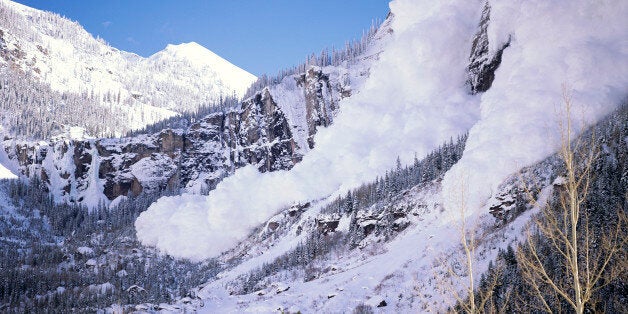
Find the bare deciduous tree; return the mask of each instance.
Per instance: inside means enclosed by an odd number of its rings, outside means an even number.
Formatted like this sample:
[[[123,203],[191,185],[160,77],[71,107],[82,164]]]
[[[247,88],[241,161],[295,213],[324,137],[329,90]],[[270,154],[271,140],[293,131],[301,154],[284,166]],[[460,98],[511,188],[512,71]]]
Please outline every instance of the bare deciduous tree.
[[[461,311],[468,314],[485,313],[495,313],[500,312],[496,307],[493,301],[493,293],[494,289],[499,283],[501,276],[501,271],[500,266],[494,270],[495,274],[489,278],[485,286],[478,290],[475,283],[474,271],[477,271],[475,263],[475,251],[478,244],[476,237],[476,227],[470,226],[467,220],[468,211],[467,196],[467,180],[462,176],[457,180],[460,186],[458,195],[450,196],[455,198],[453,203],[457,205],[458,222],[457,227],[460,237],[460,241],[464,255],[463,254],[465,272],[467,273],[466,280],[456,273],[451,265],[448,267],[448,274],[451,279],[457,278],[459,282],[467,282],[463,295],[457,290],[453,284],[445,285],[447,289],[453,295],[457,302],[455,311]]]
[[[560,155],[563,161],[566,173],[559,192],[559,205],[557,210],[549,206],[544,206],[541,215],[534,225],[542,237],[559,256],[559,260],[553,261],[559,265],[560,269],[551,269],[544,261],[543,253],[539,249],[531,232],[529,230],[527,240],[522,249],[518,250],[517,257],[521,267],[523,276],[540,302],[541,309],[550,313],[558,310],[559,302],[551,301],[562,299],[577,313],[583,313],[588,306],[592,306],[595,301],[595,293],[616,278],[622,270],[621,266],[616,267],[610,262],[620,254],[624,254],[628,238],[626,234],[626,216],[623,210],[618,210],[618,219],[612,229],[603,232],[592,230],[584,206],[589,190],[594,162],[598,155],[593,145],[587,145],[585,141],[577,139],[572,141],[573,125],[570,117],[572,109],[572,101],[568,92],[563,88],[563,98],[565,109],[565,115],[560,123],[561,135],[561,144]]]

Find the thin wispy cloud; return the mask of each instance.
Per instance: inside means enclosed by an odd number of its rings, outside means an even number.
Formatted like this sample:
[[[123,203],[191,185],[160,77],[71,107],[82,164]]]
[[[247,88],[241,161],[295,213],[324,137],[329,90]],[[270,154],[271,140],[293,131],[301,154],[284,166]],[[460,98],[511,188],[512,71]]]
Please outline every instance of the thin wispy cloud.
[[[164,22],[157,30],[156,28],[157,33],[161,34],[168,37],[172,37],[174,34],[174,28],[170,22]]]
[[[140,43],[132,37],[131,38],[130,36],[126,38],[126,41],[130,43],[136,45]]]
[[[100,24],[105,28],[108,28],[112,23],[111,21],[105,21]]]

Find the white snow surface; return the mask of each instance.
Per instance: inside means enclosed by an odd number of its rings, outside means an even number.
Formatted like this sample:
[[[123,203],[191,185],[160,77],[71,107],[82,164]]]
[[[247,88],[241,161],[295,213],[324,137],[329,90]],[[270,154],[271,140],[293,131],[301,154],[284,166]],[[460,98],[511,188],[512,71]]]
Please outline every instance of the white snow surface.
[[[173,60],[183,60],[189,64],[191,68],[206,71],[205,74],[212,77],[203,76],[202,81],[210,81],[220,85],[221,91],[224,93],[230,89],[238,95],[241,96],[245,93],[247,88],[256,80],[255,76],[243,70],[199,44],[195,42],[189,42],[176,45],[169,44],[164,50],[152,55],[149,59],[154,62],[170,62],[169,57]]]
[[[19,177],[16,175],[7,167],[10,162],[10,160],[2,146],[0,144],[0,179],[16,179]],[[0,136],[2,136],[3,130],[3,129],[0,125]]]
[[[173,256],[199,260],[218,255],[248,234],[251,228],[271,217],[278,209],[298,201],[316,199],[353,187],[382,173],[393,165],[398,155],[405,161],[410,161],[416,152],[421,157],[444,141],[463,133],[476,121],[478,108],[477,97],[469,96],[464,88],[468,50],[454,47],[469,47],[481,13],[481,5],[455,1],[443,1],[435,2],[395,1],[390,4],[395,17],[392,27],[394,31],[393,37],[371,69],[371,73],[359,93],[343,101],[334,124],[316,134],[316,146],[292,170],[261,174],[252,166],[240,169],[232,176],[224,180],[206,197],[187,195],[164,198],[154,204],[136,220],[137,236],[143,244],[154,246]]]
[[[0,179],[15,179],[18,177],[0,163],[0,165]]]
[[[94,250],[92,248],[84,246],[82,246],[77,248],[77,252],[83,255],[92,255],[94,254]]]
[[[92,160],[88,171],[87,178],[87,185],[86,189],[82,193],[84,198],[82,203],[86,206],[92,210],[100,205],[105,205],[109,204],[109,200],[105,196],[103,193],[104,187],[103,182],[101,182],[105,180],[99,178],[100,157],[97,149],[94,144],[90,154],[92,156]]]
[[[393,166],[398,155],[403,162],[409,162],[414,155],[423,156],[440,144],[471,129],[463,159],[446,176],[443,187],[444,208],[452,208],[461,190],[471,194],[469,215],[479,210],[495,188],[507,175],[548,155],[556,149],[559,136],[554,108],[560,108],[562,87],[565,82],[573,95],[573,114],[587,118],[576,126],[592,123],[620,104],[625,97],[628,84],[628,28],[625,21],[628,4],[624,1],[608,1],[593,3],[584,0],[570,1],[489,1],[492,7],[489,34],[493,51],[511,37],[511,46],[504,51],[503,60],[491,89],[483,94],[471,96],[464,85],[471,41],[477,29],[483,2],[458,0],[440,1],[398,0],[391,2],[394,36],[371,69],[371,73],[358,94],[344,100],[333,125],[316,133],[316,145],[293,170],[259,174],[253,166],[245,167],[223,181],[207,197],[184,195],[160,199],[136,220],[137,235],[142,243],[156,247],[172,256],[200,260],[217,255],[235,245],[255,227],[273,216],[277,210],[294,202],[317,199],[342,192],[374,178]]]

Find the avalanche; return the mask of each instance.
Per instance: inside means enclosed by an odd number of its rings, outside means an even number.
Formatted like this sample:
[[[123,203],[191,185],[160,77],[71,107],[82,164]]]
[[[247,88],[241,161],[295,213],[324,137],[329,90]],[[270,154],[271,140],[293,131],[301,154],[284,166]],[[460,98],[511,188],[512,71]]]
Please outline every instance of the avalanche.
[[[522,167],[535,163],[557,150],[560,144],[559,120],[567,118],[564,112],[563,92],[571,96],[572,114],[570,118],[575,125],[574,130],[581,130],[602,118],[625,100],[628,83],[628,28],[624,18],[628,15],[628,3],[624,1],[606,1],[594,2],[582,0],[578,1],[491,1],[491,21],[488,31],[489,39],[494,49],[510,38],[510,46],[504,51],[503,58],[492,87],[481,96],[481,119],[471,128],[463,157],[445,177],[443,187],[446,201],[455,200],[460,188],[459,180],[463,180],[467,187],[468,203],[471,210],[478,209],[505,178]]]
[[[406,163],[415,155],[422,156],[438,145],[466,131],[470,132],[464,156],[445,178],[443,191],[446,204],[458,194],[462,177],[471,195],[471,213],[478,208],[505,177],[519,168],[539,160],[555,150],[559,138],[554,109],[561,106],[561,86],[566,83],[573,95],[574,112],[587,118],[582,125],[594,122],[619,104],[626,96],[627,75],[628,33],[622,18],[628,14],[627,3],[620,1],[593,3],[583,0],[566,2],[556,1],[490,1],[491,19],[488,30],[490,46],[493,50],[510,39],[492,88],[482,95],[470,95],[465,84],[469,50],[484,5],[484,1],[429,1],[398,0],[391,2],[394,36],[371,70],[371,74],[359,93],[343,101],[334,125],[316,134],[316,145],[293,170],[260,174],[251,166],[241,169],[218,185],[208,196],[184,195],[159,199],[135,223],[139,240],[174,256],[198,260],[214,256],[235,245],[255,227],[269,218],[279,209],[292,203],[335,195],[383,173],[394,165],[397,155]]]
[[[371,70],[371,74],[360,93],[342,102],[340,111],[333,125],[316,134],[316,146],[290,171],[275,172],[261,175],[252,167],[240,169],[231,177],[224,180],[206,197],[183,195],[159,200],[136,220],[137,237],[145,244],[155,246],[171,255],[198,260],[216,255],[235,244],[255,226],[265,221],[280,208],[295,202],[325,197],[338,191],[342,192],[380,174],[393,165],[398,155],[407,162],[415,155],[422,156],[439,144],[466,131],[477,119],[478,104],[477,97],[469,96],[465,89],[467,49],[452,49],[452,47],[469,47],[481,12],[481,6],[454,2],[427,2],[423,5],[417,5],[412,1],[394,1],[390,6],[395,17],[393,23],[394,37]],[[435,28],[440,30],[438,34],[431,32]]]

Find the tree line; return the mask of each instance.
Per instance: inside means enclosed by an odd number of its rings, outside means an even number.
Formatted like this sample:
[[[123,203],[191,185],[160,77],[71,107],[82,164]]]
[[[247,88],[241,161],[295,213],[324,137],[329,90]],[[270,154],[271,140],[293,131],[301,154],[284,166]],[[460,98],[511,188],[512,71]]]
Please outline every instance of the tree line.
[[[557,171],[563,180],[557,184],[547,205],[537,204],[541,209],[521,243],[499,251],[497,259],[489,264],[488,270],[482,276],[472,298],[461,300],[450,310],[461,313],[525,312],[614,313],[626,313],[628,296],[627,248],[628,244],[628,222],[626,210],[628,204],[628,105],[624,106],[575,139],[571,138],[571,124],[569,120],[563,123],[563,144],[556,156],[548,157],[560,160],[561,164]],[[570,99],[566,96],[567,118],[569,115]],[[535,202],[530,194],[530,202]]]
[[[213,260],[197,263],[175,259],[160,254],[153,249],[143,247],[136,238],[134,224],[136,217],[159,197],[168,193],[149,195],[145,194],[124,200],[116,207],[110,209],[103,205],[91,210],[76,204],[56,204],[45,190],[42,182],[35,178],[27,184],[18,180],[5,180],[0,183],[0,193],[6,195],[11,204],[0,205],[0,230],[0,244],[3,249],[0,255],[0,312],[55,312],[94,311],[117,304],[129,310],[138,304],[147,303],[155,305],[164,302],[172,302],[184,296],[194,297],[193,288],[209,280],[220,270],[220,266]]]
[[[247,90],[243,98],[246,99],[253,96],[257,92],[268,86],[273,86],[279,84],[285,77],[306,72],[309,67],[314,66],[324,67],[327,66],[339,66],[346,62],[353,62],[357,60],[359,56],[365,53],[373,41],[381,23],[379,20],[374,20],[370,28],[364,32],[360,39],[346,42],[344,47],[339,49],[334,47],[324,49],[318,54],[313,53],[305,58],[304,62],[295,66],[280,70],[277,74],[273,75],[262,74]]]
[[[237,286],[232,287],[237,294],[247,294],[264,288],[268,277],[294,270],[306,281],[314,279],[323,271],[314,266],[318,261],[325,260],[334,252],[341,253],[356,248],[358,244],[370,234],[358,225],[357,214],[372,209],[375,214],[383,214],[384,226],[373,231],[388,240],[395,236],[400,230],[393,225],[393,213],[386,212],[387,207],[393,199],[414,186],[426,183],[441,177],[461,158],[468,135],[466,134],[439,147],[420,160],[415,158],[413,164],[403,167],[399,158],[396,167],[386,172],[385,175],[348,192],[346,196],[338,198],[321,209],[321,213],[335,215],[339,217],[343,215],[350,217],[350,226],[348,232],[326,232],[313,226],[304,240],[289,252],[240,277]]]

